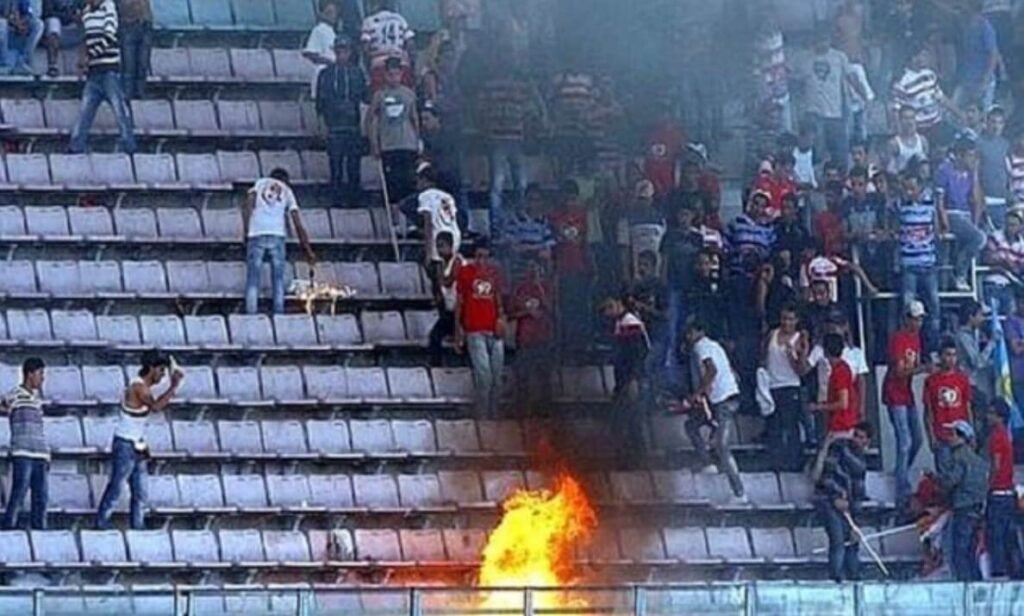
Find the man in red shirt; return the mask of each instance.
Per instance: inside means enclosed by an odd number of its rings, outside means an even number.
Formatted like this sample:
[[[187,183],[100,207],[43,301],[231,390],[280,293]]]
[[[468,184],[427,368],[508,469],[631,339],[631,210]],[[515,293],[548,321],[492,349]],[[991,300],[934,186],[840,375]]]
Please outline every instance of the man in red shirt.
[[[916,406],[911,384],[914,375],[918,372],[921,365],[921,328],[927,313],[922,302],[915,300],[907,305],[904,328],[893,333],[889,340],[888,355],[888,366],[883,386],[883,402],[887,407],[896,442],[896,461],[895,465],[897,508],[902,509],[910,495],[909,471],[922,444],[919,410]]]
[[[510,319],[516,323],[516,353],[514,366],[516,377],[516,395],[520,413],[528,412],[532,406],[550,400],[550,385],[553,333],[554,293],[551,282],[545,277],[542,263],[536,259],[529,261],[526,275],[516,286],[512,294],[510,313]]]
[[[586,346],[591,332],[591,268],[587,237],[587,210],[580,198],[579,185],[573,180],[566,180],[562,185],[562,198],[559,208],[548,217],[554,231],[556,242],[554,254],[558,296],[558,319],[562,348],[581,348]]]
[[[949,461],[952,454],[951,442],[952,432],[946,426],[958,420],[964,420],[972,424],[971,399],[971,389],[968,376],[959,370],[956,343],[948,339],[942,342],[940,349],[940,365],[938,370],[927,378],[924,389],[924,403],[926,415],[926,426],[930,447],[935,458],[935,465],[940,474]]]
[[[845,343],[842,335],[835,333],[827,333],[823,341],[823,348],[831,368],[828,384],[827,402],[821,403],[813,403],[808,406],[809,410],[827,413],[827,432],[830,437],[835,434],[846,435],[861,421],[857,380],[851,368],[842,358]]]
[[[666,103],[658,122],[647,136],[646,151],[644,163],[644,176],[654,184],[656,197],[664,197],[672,191],[676,184],[676,171],[678,162],[686,142],[685,134],[675,118],[671,108]]]
[[[1015,523],[1017,504],[1017,498],[1015,493],[1013,447],[1007,425],[1010,414],[1010,407],[1003,399],[996,399],[990,406],[986,415],[988,430],[987,452],[990,464],[990,477],[989,492],[985,508],[988,552],[991,560],[991,575],[993,579],[1006,578],[1015,567],[1018,574],[1021,559]]]
[[[760,190],[769,194],[769,203],[767,213],[771,221],[778,219],[781,214],[783,197],[789,194],[796,194],[797,186],[793,178],[793,171],[795,163],[795,159],[792,153],[784,151],[775,156],[772,173],[768,174],[759,174],[754,184],[754,190]]]
[[[456,303],[454,312],[457,316],[455,338],[456,348],[459,352],[467,348],[473,372],[477,412],[482,416],[497,417],[501,394],[504,365],[504,344],[505,322],[501,298],[502,284],[497,266],[490,261],[490,246],[485,240],[478,240],[473,261],[460,267],[456,275]]]
[[[845,213],[842,208],[843,185],[841,181],[826,182],[825,191],[826,209],[816,213],[813,218],[813,235],[817,236],[823,244],[822,249],[824,253],[830,256],[848,256],[848,241],[845,224]]]

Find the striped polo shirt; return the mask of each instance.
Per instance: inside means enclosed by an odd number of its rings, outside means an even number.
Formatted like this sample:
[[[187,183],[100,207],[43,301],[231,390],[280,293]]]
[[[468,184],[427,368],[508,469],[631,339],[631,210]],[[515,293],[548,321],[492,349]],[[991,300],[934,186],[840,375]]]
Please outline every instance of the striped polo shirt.
[[[733,253],[732,270],[738,273],[744,271],[746,266],[754,262],[760,263],[767,260],[776,241],[775,229],[771,226],[757,222],[744,213],[735,219],[729,226],[727,237],[729,246]]]
[[[1019,205],[1024,205],[1024,157],[1011,152],[1006,160],[1007,169],[1007,173],[1009,177],[1009,188],[1012,204]]]
[[[923,195],[921,200],[917,202],[903,203],[897,208],[897,216],[899,223],[899,243],[900,263],[905,267],[933,267],[936,262],[936,208],[934,202],[929,195]]]
[[[114,0],[104,0],[95,8],[86,7],[82,17],[84,29],[84,37],[89,71],[120,70],[120,53],[118,37],[118,15]]]
[[[37,391],[32,391],[23,385],[19,385],[8,393],[4,400],[4,406],[9,414],[11,441],[11,455],[14,456],[46,460],[50,459],[49,447],[45,436],[42,402]]]
[[[923,130],[936,125],[942,120],[943,114],[942,102],[945,97],[941,89],[935,72],[930,69],[925,69],[918,71],[908,68],[899,79],[893,84],[892,101],[893,108],[897,110],[903,107],[909,107],[915,109],[918,128]]]

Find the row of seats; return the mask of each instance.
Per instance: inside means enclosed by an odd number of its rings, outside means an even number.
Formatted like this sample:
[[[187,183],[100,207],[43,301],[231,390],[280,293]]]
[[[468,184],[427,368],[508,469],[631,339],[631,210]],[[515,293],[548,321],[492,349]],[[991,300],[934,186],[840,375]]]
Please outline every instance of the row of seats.
[[[504,471],[445,471],[411,474],[265,474],[211,474],[153,475],[148,478],[147,503],[159,512],[169,515],[212,514],[236,510],[248,514],[317,512],[378,514],[418,512],[436,513],[493,509],[519,489],[548,487],[548,478],[540,472]],[[583,478],[592,499],[599,505],[647,507],[656,506],[714,507],[717,511],[810,511],[814,508],[813,485],[803,473],[742,473],[750,497],[750,504],[730,504],[731,491],[724,475],[694,475],[686,470],[593,473]],[[53,510],[75,515],[90,511],[98,505],[106,485],[106,476],[51,472],[50,503]],[[870,500],[864,506],[873,510],[892,508],[894,501],[893,478],[869,471],[867,481]],[[126,494],[119,505],[123,511],[127,504]]]
[[[239,299],[245,290],[246,264],[240,261],[72,261],[0,261],[0,293],[8,296],[33,298],[98,297],[156,299],[181,296],[199,298]],[[383,262],[379,264],[372,262],[323,262],[317,264],[313,273],[316,281],[348,286],[356,291],[355,299],[423,300],[428,299],[422,269],[416,262]],[[286,284],[294,278],[309,280],[310,272],[307,264],[299,263],[293,268],[286,262],[285,273]],[[262,270],[262,289],[270,288],[270,269],[268,264]]]
[[[179,390],[179,400],[198,405],[277,406],[300,406],[363,404],[459,404],[468,402],[473,396],[472,375],[467,368],[400,368],[317,366],[293,366],[232,367],[184,366],[187,375]],[[49,366],[43,392],[49,403],[74,407],[113,403],[121,399],[126,380],[137,373],[137,366]],[[596,373],[599,378],[602,370],[595,368],[562,368],[563,394],[568,400],[593,401],[593,395],[582,396],[578,385],[570,377],[585,372]],[[0,389],[7,391],[20,381],[19,366],[0,364]]]
[[[0,535],[0,561],[5,569],[80,569],[84,568],[213,570],[222,569],[314,569],[323,567],[426,566],[457,563],[469,567],[477,566],[487,537],[483,530],[381,529],[287,531],[283,530],[219,530],[3,531]],[[627,529],[600,531],[592,544],[578,551],[578,561],[606,565],[693,565],[697,566],[746,565],[812,565],[827,560],[813,551],[828,544],[821,527],[775,528],[717,528],[679,527],[660,529]],[[913,532],[876,541],[876,551],[895,562],[920,560],[920,543]]]
[[[174,100],[135,100],[130,102],[136,133],[164,137],[230,137],[234,138],[265,137],[307,137],[319,131],[319,120],[311,103],[298,103],[294,101]],[[3,121],[14,126],[18,132],[33,136],[68,134],[76,125],[80,112],[80,101],[73,99],[3,99],[0,104]],[[96,117],[93,132],[104,133],[117,131],[117,125],[110,107],[102,106]],[[309,67],[309,62],[299,58]]]
[[[261,150],[257,153],[249,151],[223,151],[195,154],[95,154],[3,154],[5,165],[0,165],[0,190],[52,191],[101,190],[124,191],[166,191],[170,190],[233,191],[233,183],[248,184],[278,168],[286,169],[293,184],[300,185],[323,183],[329,181],[329,164],[325,151]]]
[[[240,243],[243,237],[241,208],[210,208],[196,209],[188,207],[158,208],[133,207],[129,208],[110,208],[99,206],[0,206],[0,242],[83,242],[88,240],[110,244],[132,242],[147,245],[166,243],[174,244],[189,243]],[[360,209],[345,209],[301,208],[301,216],[310,239],[318,243],[337,241],[348,243],[379,243],[387,240],[389,233],[382,208]]]
[[[159,28],[175,30],[201,29],[254,31],[267,30],[304,30],[312,27],[315,20],[316,3],[311,0],[153,0],[154,24]]]

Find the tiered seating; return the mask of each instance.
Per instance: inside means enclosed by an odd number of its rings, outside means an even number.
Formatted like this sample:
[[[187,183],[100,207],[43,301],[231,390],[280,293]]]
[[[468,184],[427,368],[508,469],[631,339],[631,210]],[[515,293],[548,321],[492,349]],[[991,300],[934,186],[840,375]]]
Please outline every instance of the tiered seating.
[[[249,32],[264,30],[278,31],[283,30],[308,30],[315,21],[315,4],[309,0],[156,0],[152,3],[157,28],[185,31],[193,29],[204,30],[243,30]]]

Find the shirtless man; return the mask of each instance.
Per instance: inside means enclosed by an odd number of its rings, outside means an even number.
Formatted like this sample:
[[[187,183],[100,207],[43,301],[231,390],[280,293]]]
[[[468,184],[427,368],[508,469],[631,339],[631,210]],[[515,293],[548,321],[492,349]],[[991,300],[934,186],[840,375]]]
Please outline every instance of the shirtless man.
[[[144,509],[146,494],[147,462],[149,451],[145,438],[146,422],[151,414],[164,410],[177,393],[184,376],[182,371],[175,369],[170,376],[170,387],[157,398],[151,389],[162,381],[171,366],[170,358],[155,351],[148,351],[142,355],[142,365],[136,377],[132,378],[125,392],[118,423],[113,436],[110,479],[100,502],[96,525],[101,530],[110,528],[113,511],[120,497],[125,481],[129,482],[131,492],[130,505],[130,527],[136,530],[144,529]]]

